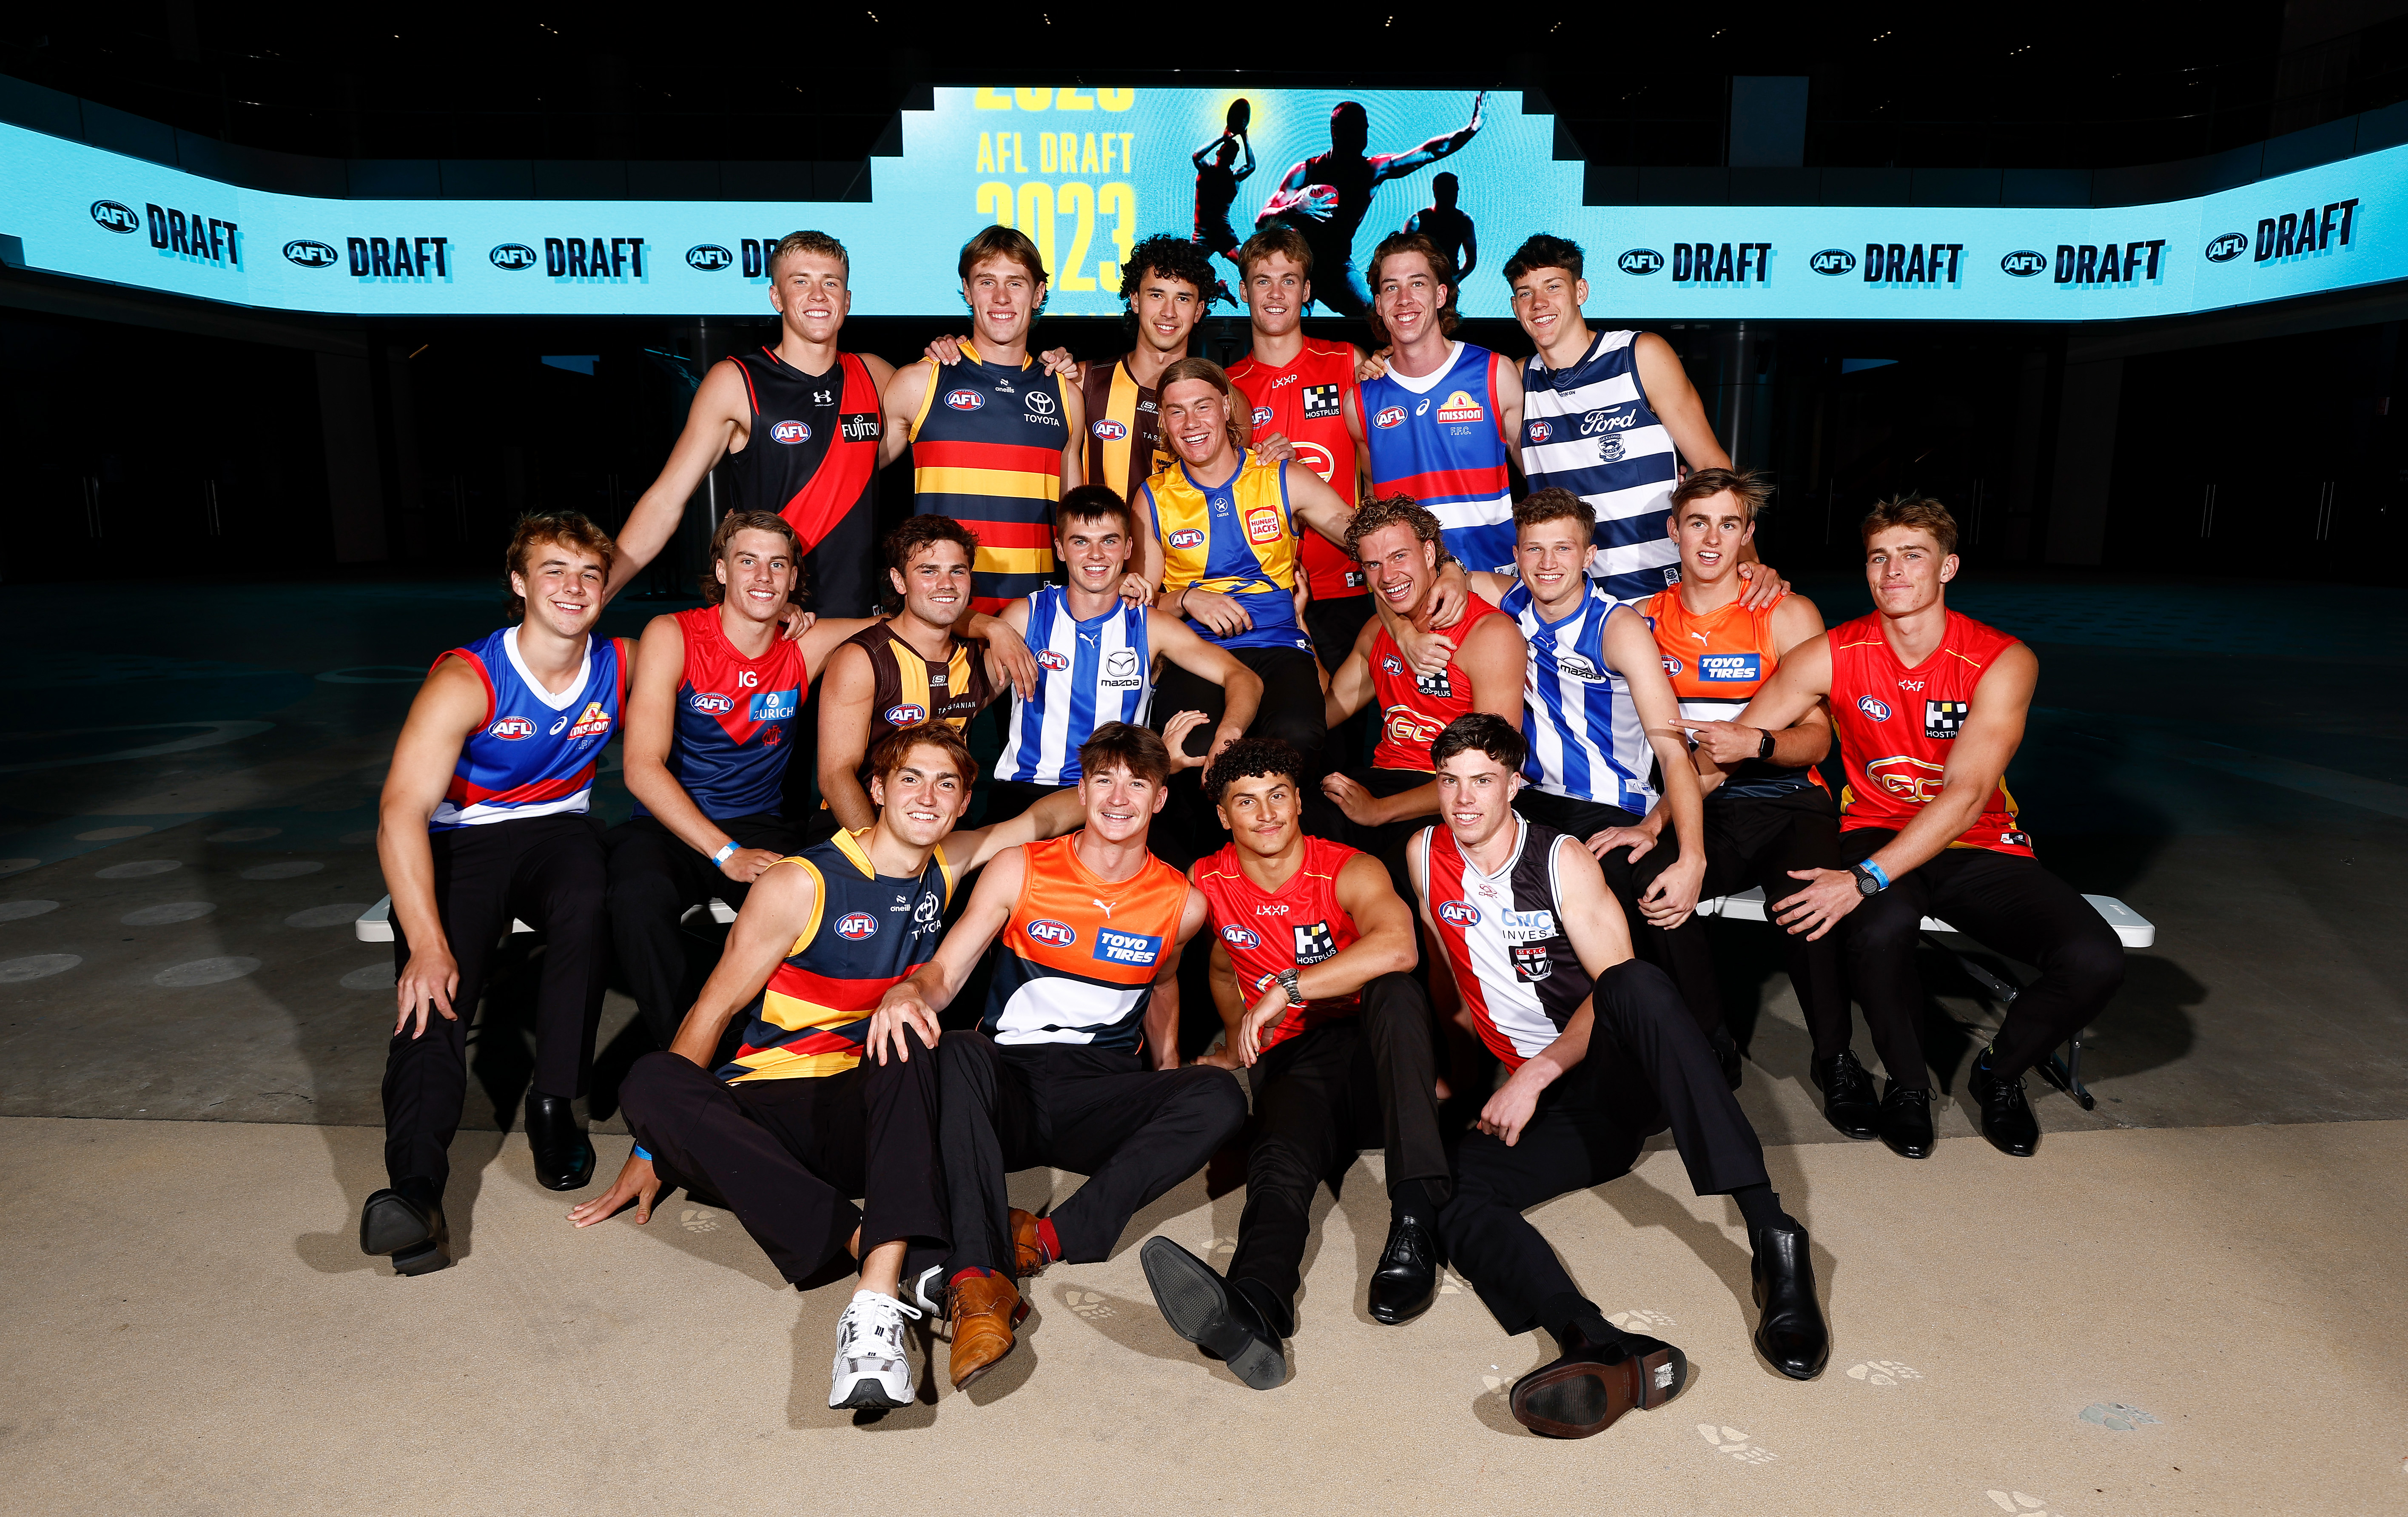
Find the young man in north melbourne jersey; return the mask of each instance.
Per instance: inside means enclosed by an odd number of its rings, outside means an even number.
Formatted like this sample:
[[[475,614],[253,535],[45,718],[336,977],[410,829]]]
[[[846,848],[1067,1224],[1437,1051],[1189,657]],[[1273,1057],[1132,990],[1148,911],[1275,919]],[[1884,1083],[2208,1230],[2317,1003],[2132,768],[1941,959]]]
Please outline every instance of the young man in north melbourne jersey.
[[[1594,859],[1575,839],[1513,811],[1525,743],[1512,723],[1484,712],[1455,721],[1433,747],[1442,795],[1440,823],[1414,840],[1409,860],[1420,911],[1484,1039],[1510,1071],[1455,1152],[1454,1196],[1440,1213],[1440,1246],[1509,1334],[1543,1326],[1558,1342],[1560,1356],[1515,1381],[1509,1401],[1514,1418],[1541,1436],[1578,1438],[1598,1433],[1629,1409],[1658,1407],[1684,1386],[1687,1360],[1670,1343],[1616,1330],[1580,1291],[1525,1210],[1560,1195],[1598,1185],[1628,1172],[1650,1135],[1669,1129],[1698,1195],[1730,1195],[1747,1231],[1759,1321],[1754,1344],[1773,1368],[1795,1380],[1813,1379],[1828,1361],[1828,1334],[1815,1293],[1808,1236],[1771,1191],[1757,1138],[1668,977],[1633,958],[1623,919]]]
[[[963,834],[952,831],[968,805],[977,765],[951,725],[934,721],[887,736],[871,757],[878,822],[780,860],[761,876],[738,914],[718,965],[667,1050],[637,1060],[621,1089],[636,1147],[609,1192],[568,1214],[581,1228],[632,1205],[643,1224],[663,1187],[681,1183],[721,1196],[786,1280],[803,1287],[842,1249],[859,1261],[860,1283],[839,1323],[828,1406],[893,1409],[910,1400],[903,1324],[930,1309],[919,1287],[948,1238],[939,1163],[935,1038],[900,1025],[874,1037],[869,1014],[886,990],[934,954],[955,881],[1003,850],[1055,835],[1077,823],[1080,811],[1068,796],[1047,802],[1010,823]],[[750,1013],[732,1059],[713,1068],[723,1033],[740,1013]],[[916,1243],[929,1258],[906,1287],[906,1252]]]
[[[2029,1156],[2041,1138],[2021,1076],[2095,1018],[2123,980],[2125,957],[2117,935],[2082,895],[2040,865],[2003,776],[2023,737],[2039,666],[2029,647],[1945,606],[1945,584],[1958,573],[1956,522],[1939,501],[1913,496],[1877,505],[1860,526],[1874,611],[1796,648],[1732,724],[1694,723],[1703,743],[1723,737],[1722,727],[1783,731],[1822,701],[1838,727],[1846,780],[1842,804],[1842,855],[1853,867],[1790,870],[1806,883],[1774,917],[1792,933],[1818,937],[1841,928],[1852,991],[1864,1009],[1889,1080],[1881,1116],[1884,1134],[1916,1126],[1928,1153],[1929,1085],[1918,1029],[1925,1002],[1914,957],[1922,919],[1936,916],[1995,951],[2040,968],[2039,978],[2013,997],[2000,1030],[1975,1060],[1967,1083],[1986,1138],[2009,1155]]]
[[[1171,759],[1160,737],[1144,727],[1114,723],[1098,728],[1080,752],[1084,826],[1074,836],[999,852],[932,961],[886,993],[872,1022],[873,1039],[909,1024],[935,1042],[938,1022],[991,943],[1001,937],[987,1004],[977,1028],[944,1034],[939,1049],[942,1168],[949,1200],[951,1252],[943,1264],[952,1325],[951,1377],[957,1389],[973,1381],[1011,1351],[1025,1306],[1013,1281],[1054,1263],[1105,1259],[1136,1211],[1197,1171],[1246,1121],[1246,1098],[1226,1068],[1180,1065],[1176,1040],[1180,952],[1209,918],[1206,900],[1180,872],[1146,851],[1149,828],[1163,801]],[[1007,1175],[1040,1165],[1067,1168],[1089,1177],[1072,1196],[1042,1219],[1009,1207]]]
[[[1230,843],[1189,871],[1212,910],[1211,988],[1227,1033],[1227,1058],[1246,1067],[1254,1095],[1256,1132],[1248,1154],[1247,1197],[1226,1278],[1166,1237],[1148,1238],[1140,1256],[1157,1304],[1176,1331],[1223,1361],[1250,1387],[1269,1390],[1283,1381],[1314,1191],[1341,1173],[1363,1146],[1383,1147],[1392,1221],[1368,1290],[1372,1319],[1394,1325],[1420,1314],[1437,1285],[1436,1220],[1451,1191],[1436,1102],[1429,1001],[1410,972],[1417,959],[1413,918],[1375,859],[1303,833],[1298,823],[1307,779],[1299,755],[1280,742],[1246,738],[1214,760],[1206,785]]]

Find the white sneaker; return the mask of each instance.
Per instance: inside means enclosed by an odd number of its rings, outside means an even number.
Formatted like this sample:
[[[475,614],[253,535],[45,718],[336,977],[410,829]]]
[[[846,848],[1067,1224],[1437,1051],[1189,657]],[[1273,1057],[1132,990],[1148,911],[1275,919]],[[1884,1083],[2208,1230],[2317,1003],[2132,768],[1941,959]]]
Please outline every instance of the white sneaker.
[[[905,1318],[920,1319],[922,1311],[884,1295],[864,1289],[857,1290],[839,1320],[829,1401],[830,1410],[893,1409],[909,1405],[913,1393],[905,1340]]]
[[[932,1321],[941,1323],[947,1314],[945,1300],[946,1288],[942,1276],[942,1266],[929,1266],[915,1281],[904,1281],[908,1299],[914,1304]]]

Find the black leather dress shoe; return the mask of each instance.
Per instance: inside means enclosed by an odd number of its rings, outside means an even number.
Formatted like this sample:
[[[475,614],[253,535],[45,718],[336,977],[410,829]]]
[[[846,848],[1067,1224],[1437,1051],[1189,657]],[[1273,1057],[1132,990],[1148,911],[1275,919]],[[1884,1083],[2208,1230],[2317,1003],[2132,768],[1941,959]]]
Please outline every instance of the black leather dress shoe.
[[[1851,1051],[1844,1051],[1827,1061],[1815,1061],[1812,1070],[1814,1083],[1825,1095],[1825,1114],[1833,1126],[1854,1139],[1870,1139],[1879,1136],[1880,1104],[1871,1077]]]
[[[1522,1377],[1512,1387],[1509,1404],[1515,1420],[1540,1436],[1567,1438],[1597,1435],[1629,1410],[1652,1410],[1677,1395],[1685,1385],[1688,1366],[1681,1350],[1652,1338],[1624,1334],[1614,1344],[1596,1345],[1576,1335],[1561,1357]]]
[[[448,1252],[446,1229],[439,1201],[430,1185],[421,1181],[404,1181],[404,1187],[381,1189],[371,1195],[363,1207],[359,1237],[364,1253],[389,1256],[397,1275],[413,1276],[443,1268],[452,1262]]]
[[[1436,1241],[1419,1218],[1400,1213],[1392,1216],[1391,1230],[1369,1282],[1368,1297],[1369,1313],[1380,1324],[1393,1325],[1407,1322],[1426,1310],[1434,1299],[1438,1274]]]
[[[1174,1331],[1226,1365],[1249,1387],[1259,1390],[1276,1389],[1286,1378],[1287,1367],[1281,1342],[1254,1304],[1200,1259],[1165,1238],[1154,1237],[1141,1245],[1140,1261],[1159,1309]]]
[[[1930,1091],[1921,1087],[1899,1087],[1894,1081],[1880,1105],[1877,1122],[1879,1137],[1890,1149],[1905,1157],[1919,1159],[1928,1157],[1933,1151],[1935,1137],[1930,1109]]]
[[[580,1189],[594,1180],[596,1163],[595,1151],[585,1131],[578,1123],[569,1099],[530,1092],[525,1111],[525,1126],[539,1183],[556,1192]]]
[[[1821,1373],[1828,1360],[1828,1330],[1815,1294],[1809,1237],[1803,1229],[1767,1228],[1752,1234],[1754,1298],[1760,1309],[1760,1322],[1753,1339],[1758,1352],[1779,1371],[1793,1380],[1812,1380]]]
[[[2027,1157],[2034,1154],[2041,1134],[2021,1079],[2003,1080],[1987,1069],[1984,1062],[1977,1060],[1969,1079],[1968,1093],[1980,1108],[1982,1134],[1999,1150],[2013,1156]]]
[[[1742,1052],[1727,1027],[1717,1027],[1709,1039],[1728,1088],[1735,1091],[1741,1087],[1743,1071]]]

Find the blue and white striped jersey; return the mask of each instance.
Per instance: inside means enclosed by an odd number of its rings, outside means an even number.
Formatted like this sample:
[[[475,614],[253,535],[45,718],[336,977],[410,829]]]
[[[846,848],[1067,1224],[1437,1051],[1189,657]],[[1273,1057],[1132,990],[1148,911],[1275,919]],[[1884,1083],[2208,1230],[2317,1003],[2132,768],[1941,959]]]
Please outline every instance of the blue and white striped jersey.
[[[1624,678],[1608,665],[1602,644],[1608,617],[1624,608],[1594,581],[1577,611],[1555,623],[1541,618],[1527,587],[1517,583],[1502,599],[1498,608],[1515,618],[1528,645],[1524,727],[1529,751],[1523,768],[1526,779],[1548,794],[1615,806],[1641,816],[1655,805],[1656,793],[1647,780],[1655,759]]]
[[[1070,616],[1063,586],[1048,585],[1029,594],[1025,641],[1039,665],[1037,689],[1030,699],[1014,698],[996,779],[1047,785],[1072,785],[1082,778],[1077,751],[1098,724],[1115,722],[1144,723],[1153,690],[1147,609],[1116,599],[1110,611],[1082,623]]]
[[[1670,497],[1679,477],[1675,445],[1649,403],[1636,369],[1633,347],[1638,333],[1626,330],[1598,334],[1579,362],[1560,372],[1548,369],[1537,354],[1525,362],[1521,458],[1530,490],[1559,485],[1585,500],[1596,513],[1595,541],[1598,551],[1590,572],[1616,601],[1641,598],[1679,581],[1679,545],[1669,536]]]

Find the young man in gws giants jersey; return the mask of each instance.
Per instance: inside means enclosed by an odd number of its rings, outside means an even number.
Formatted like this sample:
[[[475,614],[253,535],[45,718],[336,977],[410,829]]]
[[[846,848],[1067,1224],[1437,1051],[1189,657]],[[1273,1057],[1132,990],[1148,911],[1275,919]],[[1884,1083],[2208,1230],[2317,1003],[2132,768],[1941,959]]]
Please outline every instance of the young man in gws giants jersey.
[[[601,753],[619,725],[634,648],[624,641],[592,637],[611,574],[612,542],[580,514],[556,513],[523,518],[505,553],[517,623],[438,657],[416,697],[397,742],[379,806],[378,856],[392,901],[397,1012],[382,1087],[389,1185],[366,1198],[359,1230],[364,1252],[390,1255],[398,1273],[419,1275],[449,1265],[442,1201],[450,1171],[447,1148],[460,1123],[466,1090],[466,1038],[498,943],[521,919],[547,936],[536,1001],[537,1053],[524,1120],[539,1181],[552,1190],[580,1189],[593,1179],[594,1152],[570,1106],[586,1089],[607,966],[603,845],[588,800]]]

